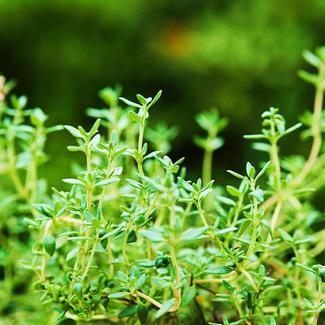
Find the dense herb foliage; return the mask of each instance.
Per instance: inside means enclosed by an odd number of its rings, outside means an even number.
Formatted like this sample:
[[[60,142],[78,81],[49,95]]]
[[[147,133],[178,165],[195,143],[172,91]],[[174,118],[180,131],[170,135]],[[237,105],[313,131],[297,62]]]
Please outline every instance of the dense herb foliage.
[[[197,121],[205,134],[194,138],[195,143],[204,150],[202,180],[188,181],[182,157],[175,162],[167,155],[172,147],[170,143],[178,131],[161,124],[154,130],[148,126],[149,115],[157,108],[161,90],[151,99],[138,94],[135,101],[122,98],[120,89],[106,88],[99,93],[108,108],[88,109],[87,114],[97,120],[88,132],[83,127],[63,126],[73,138],[69,156],[81,154],[84,164],[74,164],[73,175],[64,179],[62,189],[54,189],[51,197],[47,197],[44,182],[37,177],[38,166],[45,161],[44,146],[47,134],[62,127],[45,128],[46,115],[39,109],[25,109],[27,99],[13,97],[10,103],[4,101],[10,86],[1,79],[1,172],[7,176],[16,190],[8,193],[3,188],[1,206],[1,254],[5,257],[4,272],[1,288],[10,298],[11,286],[17,275],[17,256],[23,259],[19,266],[29,270],[34,270],[38,278],[34,286],[41,294],[41,303],[55,307],[58,323],[66,320],[140,324],[316,324],[324,305],[322,290],[325,269],[317,259],[324,247],[323,230],[314,230],[321,228],[322,212],[313,207],[313,197],[325,182],[322,174],[325,162],[322,149],[323,113],[323,95],[325,87],[325,48],[318,48],[316,54],[304,52],[305,59],[317,69],[317,74],[301,72],[301,77],[315,86],[316,92],[314,110],[306,113],[298,124],[289,127],[277,108],[271,108],[262,115],[262,132],[245,137],[254,140],[254,148],[265,152],[265,160],[259,164],[246,163],[244,174],[229,170],[234,185],[223,188],[211,181],[214,152],[224,144],[219,134],[229,123],[213,109],[197,115]],[[286,157],[280,156],[279,145],[281,139],[304,125],[303,136],[312,140],[310,155],[305,159],[299,156]],[[23,244],[11,230],[18,229],[24,216],[30,230],[28,242],[33,242],[34,259],[28,258],[28,252],[17,252]],[[9,255],[14,250],[18,255]]]

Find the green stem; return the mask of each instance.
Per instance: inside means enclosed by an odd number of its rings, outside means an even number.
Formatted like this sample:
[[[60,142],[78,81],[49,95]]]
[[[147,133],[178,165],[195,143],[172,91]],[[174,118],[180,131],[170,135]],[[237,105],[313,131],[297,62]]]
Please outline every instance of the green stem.
[[[96,250],[99,237],[99,232],[97,229],[96,234],[95,239],[94,239],[92,248],[88,261],[87,265],[84,272],[82,276],[82,282],[85,279],[88,273],[93,261]]]
[[[304,321],[302,315],[302,299],[300,291],[300,284],[299,282],[300,270],[297,266],[295,269],[294,276],[294,286],[297,298],[298,312],[297,311],[298,323],[299,325],[303,325],[304,323]],[[296,248],[294,246],[293,249],[298,263],[300,261],[298,252]]]
[[[205,214],[203,209],[202,208],[200,200],[197,204],[197,206],[200,218],[202,222],[202,223],[205,227],[209,227],[209,225],[205,217]]]
[[[319,76],[322,82],[319,82],[316,88],[316,91],[314,104],[313,119],[311,131],[312,131],[313,139],[312,147],[308,158],[301,172],[293,182],[293,187],[297,187],[305,178],[310,172],[314,165],[316,161],[321,148],[322,141],[321,132],[322,132],[321,127],[321,120],[323,104],[324,87],[322,83],[324,78],[325,72],[325,66],[321,66],[319,72]]]
[[[140,175],[144,176],[143,165],[142,156],[143,140],[144,136],[145,120],[143,117],[140,124],[139,132],[138,145],[138,150],[137,148],[138,153],[141,158],[139,159],[137,159],[137,163],[138,171]]]
[[[317,278],[317,297],[316,306],[318,309],[321,301],[322,289],[322,281],[320,275],[318,275]],[[314,316],[313,323],[313,325],[317,325],[320,312],[316,312]]]
[[[257,228],[258,228],[256,224],[253,225],[253,230],[252,237],[250,241],[250,244],[246,255],[248,258],[253,254],[255,243],[256,245],[257,233]]]
[[[138,153],[141,153],[143,145],[144,130],[145,126],[145,121],[146,120],[142,119],[140,125],[139,133],[138,144]]]
[[[128,223],[124,238],[123,239],[122,248],[122,252],[124,259],[125,265],[128,270],[129,267],[129,260],[128,258],[126,248],[127,250],[127,241],[129,233],[129,225]]]
[[[252,277],[238,262],[236,265],[238,269],[247,279],[251,284],[255,291],[257,292],[258,290],[257,286]]]
[[[112,246],[110,241],[108,237],[108,246],[107,244],[108,250],[108,256],[109,270],[108,279],[112,279],[114,274],[114,266],[113,261]]]
[[[276,206],[273,214],[271,219],[270,226],[272,231],[274,231],[279,220],[281,210],[283,205],[282,200],[279,200]],[[270,235],[269,238],[270,240]]]
[[[28,192],[26,188],[23,185],[18,174],[16,167],[16,156],[14,144],[12,137],[8,136],[8,149],[7,155],[8,153],[9,169],[9,176],[10,176],[15,187],[21,198],[28,200]]]
[[[253,253],[257,238],[257,233],[259,225],[259,221],[257,220],[256,219],[256,215],[258,211],[258,203],[256,198],[254,196],[253,198],[251,210],[251,214],[253,219],[252,221],[253,225],[253,229],[252,238],[251,238],[249,247],[245,256],[249,258]],[[251,180],[251,184],[250,187],[252,192],[255,191],[255,181]]]
[[[177,241],[175,237],[174,232],[171,236],[170,243],[170,255],[172,264],[175,270],[175,276],[174,293],[175,303],[173,307],[171,308],[170,312],[175,311],[179,308],[181,304],[182,294],[180,286],[180,272],[176,254],[177,245]],[[175,202],[170,201],[172,202],[170,214],[170,226],[173,231],[175,231],[176,225],[176,219]],[[171,193],[171,198],[172,196],[172,191]]]
[[[105,197],[107,190],[107,186],[104,186],[101,193],[98,205],[98,210],[99,208],[101,219],[103,216],[103,212],[102,210]],[[107,178],[110,172],[111,161],[110,157],[108,157],[108,161],[105,175],[106,177]]]
[[[87,180],[86,193],[86,208],[89,213],[91,212],[92,194],[93,188],[93,184],[89,182],[91,174],[91,152],[89,147],[89,143],[87,143],[86,148],[86,163],[87,167],[86,176]],[[84,243],[84,244],[81,251],[80,249],[80,254],[82,254],[81,262],[82,272],[83,274],[85,271],[86,265],[86,261],[88,253],[89,244],[89,240],[87,239]],[[88,236],[88,229],[87,227],[83,227],[82,231],[82,235],[87,236]],[[82,215],[83,221],[84,219],[84,215]]]
[[[204,154],[203,163],[202,177],[203,185],[206,185],[211,179],[212,172],[212,168],[213,152],[209,150],[205,150]]]
[[[281,190],[281,170],[279,157],[278,152],[277,142],[274,138],[271,142],[271,153],[270,151],[271,159],[274,168],[275,186],[278,192],[279,191]]]

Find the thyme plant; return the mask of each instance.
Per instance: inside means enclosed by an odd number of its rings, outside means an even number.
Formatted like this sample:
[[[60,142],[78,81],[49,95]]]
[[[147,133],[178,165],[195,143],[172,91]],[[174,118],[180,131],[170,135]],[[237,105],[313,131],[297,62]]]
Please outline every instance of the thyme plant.
[[[37,233],[32,234],[29,230],[27,220],[36,217],[32,204],[46,199],[46,180],[39,178],[39,168],[47,159],[45,152],[45,146],[48,134],[62,127],[46,127],[47,115],[39,108],[31,109],[27,107],[27,98],[23,96],[18,97],[13,95],[8,101],[8,94],[14,85],[12,81],[7,83],[4,77],[0,75],[0,173],[1,177],[0,194],[0,294],[0,319],[10,323],[17,323],[21,317],[27,321],[40,319],[44,321],[47,319],[45,314],[39,309],[35,293],[30,286],[30,279],[34,272],[21,269],[18,261],[31,255],[32,246],[37,239]],[[32,317],[31,313],[36,313]]]
[[[199,114],[197,120],[207,137],[196,137],[194,142],[204,150],[202,178],[192,181],[187,178],[182,158],[175,161],[168,156],[176,130],[160,124],[157,128],[148,128],[149,117],[156,107],[162,91],[149,98],[139,94],[131,101],[121,96],[121,88],[107,88],[99,92],[107,107],[88,109],[87,114],[96,119],[91,129],[64,125],[72,137],[71,156],[80,154],[84,162],[73,169],[75,173],[63,180],[62,188],[54,189],[50,198],[43,194],[35,171],[38,164],[43,161],[42,146],[37,145],[24,166],[27,183],[22,183],[17,168],[17,153],[12,153],[10,137],[0,143],[7,155],[5,166],[18,195],[32,207],[29,223],[35,242],[33,248],[34,257],[28,264],[28,258],[24,258],[24,267],[35,271],[38,278],[33,287],[41,293],[41,303],[53,306],[58,313],[57,324],[68,319],[75,321],[132,324],[317,324],[325,303],[322,287],[325,269],[320,263],[320,256],[324,248],[322,224],[323,212],[316,207],[314,197],[325,183],[322,173],[325,167],[325,158],[322,146],[322,133],[324,129],[323,96],[325,85],[325,47],[320,47],[315,53],[305,52],[303,57],[317,70],[316,74],[301,71],[300,76],[315,87],[316,92],[313,112],[304,113],[300,123],[287,127],[286,121],[277,108],[271,108],[262,114],[262,132],[244,137],[254,140],[253,148],[265,152],[265,160],[258,163],[246,162],[243,166],[244,172],[228,171],[234,182],[224,188],[212,181],[213,153],[224,143],[219,135],[228,122],[214,110]],[[286,136],[297,136],[297,129],[305,127],[301,136],[311,139],[311,151],[306,159],[301,156],[283,156],[280,152],[281,139]],[[45,115],[38,109],[26,112],[38,134],[43,136],[54,129],[44,127]],[[24,99],[14,99],[15,110],[1,109],[9,116],[22,113]],[[17,136],[23,148],[32,141],[41,141],[42,137],[32,140],[27,135]],[[2,123],[1,134],[5,134],[8,125],[17,121],[14,117]],[[20,131],[24,134],[30,130],[25,127]]]

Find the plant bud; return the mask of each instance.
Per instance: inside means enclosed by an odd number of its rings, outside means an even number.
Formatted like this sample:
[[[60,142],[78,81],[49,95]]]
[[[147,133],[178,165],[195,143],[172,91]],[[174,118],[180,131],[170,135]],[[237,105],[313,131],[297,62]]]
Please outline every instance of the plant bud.
[[[44,237],[43,244],[45,251],[51,256],[53,256],[54,253],[56,248],[56,243],[55,238],[51,235],[49,235]]]
[[[170,258],[168,256],[164,255],[162,256],[158,256],[155,261],[155,264],[156,268],[166,268],[170,263]]]
[[[83,288],[83,284],[79,282],[78,282],[76,283],[75,283],[73,287],[73,291],[78,294],[82,293]]]

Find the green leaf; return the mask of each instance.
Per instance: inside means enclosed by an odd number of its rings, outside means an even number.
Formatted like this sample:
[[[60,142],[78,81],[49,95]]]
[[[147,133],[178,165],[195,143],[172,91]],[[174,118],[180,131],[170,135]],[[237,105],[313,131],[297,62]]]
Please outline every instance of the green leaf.
[[[234,206],[236,205],[235,201],[234,201],[231,199],[223,196],[219,196],[218,195],[217,200],[227,205]]]
[[[80,146],[68,146],[67,149],[72,152],[82,151],[83,153],[84,149],[84,148]]]
[[[128,233],[127,243],[133,243],[137,241],[137,235],[135,231],[136,230],[131,230],[129,234]]]
[[[97,119],[93,125],[91,129],[88,134],[89,134],[89,136],[90,138],[94,136],[98,130],[98,129],[100,125],[101,120],[99,119]]]
[[[228,173],[237,178],[242,179],[246,179],[246,177],[238,173],[231,170],[227,170]]]
[[[215,234],[218,235],[223,235],[229,233],[234,232],[239,228],[235,227],[227,227],[229,228],[225,228],[220,230],[215,231]]]
[[[136,96],[138,100],[141,104],[142,106],[143,104],[143,106],[147,104],[148,102],[146,98],[140,94],[137,94]]]
[[[269,153],[271,146],[268,144],[266,143],[256,142],[252,144],[252,148],[255,150]]]
[[[265,316],[264,319],[265,325],[277,325],[277,324],[274,318],[273,317],[268,315],[269,316]]]
[[[137,108],[141,108],[142,106],[139,104],[133,102],[123,97],[119,97],[120,100],[129,106]]]
[[[293,239],[291,235],[290,235],[285,231],[282,229],[278,229],[278,231],[281,237],[284,241],[287,241],[293,243]]]
[[[190,286],[185,288],[182,294],[182,301],[181,305],[183,306],[187,306],[195,298],[196,294],[197,291],[195,286]]]
[[[119,177],[111,177],[111,178],[99,181],[99,182],[94,185],[97,187],[107,186],[107,185],[115,183],[119,181],[120,180]]]
[[[298,123],[294,125],[293,126],[285,130],[284,134],[288,134],[295,131],[296,130],[302,126],[302,123]]]
[[[169,309],[173,307],[175,303],[175,299],[173,298],[169,300],[168,300],[162,304],[161,308],[158,310],[155,316],[156,320],[157,319],[169,311]]]
[[[244,138],[247,139],[255,139],[253,140],[262,139],[267,139],[267,137],[265,135],[261,134],[252,134],[250,135],[244,135]]]
[[[144,181],[150,185],[156,190],[162,192],[164,192],[166,190],[165,187],[160,184],[155,180],[149,177],[145,176],[139,174],[139,177],[143,179]]]
[[[148,316],[148,308],[143,304],[139,303],[137,309],[137,315],[141,324],[145,324]]]
[[[209,151],[214,151],[222,147],[224,143],[224,141],[221,137],[217,137],[207,142]]]
[[[91,148],[98,146],[98,145],[100,142],[100,134],[96,134],[98,135],[95,135],[92,139],[89,144]]]
[[[252,166],[250,162],[247,162],[246,166],[246,170],[247,176],[248,176],[252,179],[253,179],[256,173],[256,171],[254,167]]]
[[[274,241],[274,235],[272,230],[270,226],[268,221],[264,219],[263,218],[261,222],[268,231]]]
[[[319,82],[319,78],[318,76],[307,72],[302,70],[301,69],[298,73],[298,76],[308,83],[310,83],[314,85],[315,86],[317,86]]]
[[[219,266],[217,267],[209,268],[203,272],[206,274],[210,274],[221,275],[230,273],[232,270],[233,269],[227,266]]]
[[[79,138],[84,138],[84,137],[80,132],[78,129],[68,125],[64,125],[64,128],[71,133],[74,137]]]
[[[113,293],[107,296],[109,297],[106,298],[113,299],[117,299],[126,298],[130,296],[130,292],[115,292],[117,293]]]
[[[136,283],[136,288],[139,289],[145,284],[146,278],[146,274],[144,273],[142,273],[138,279]]]
[[[158,92],[148,106],[148,109],[152,106],[158,101],[161,96],[162,92],[162,90],[159,90]]]
[[[232,186],[227,186],[226,189],[229,194],[235,197],[240,197],[242,194],[238,189]]]
[[[124,273],[122,271],[118,271],[117,274],[117,278],[124,282],[128,282],[129,280],[128,276]]]
[[[118,314],[118,318],[120,318],[129,317],[135,315],[137,312],[137,306],[135,303],[134,305],[130,305],[128,306],[124,309]]]
[[[264,200],[264,192],[260,189],[259,188],[255,190],[249,193],[249,194],[255,198],[260,202],[263,202]]]
[[[80,249],[80,247],[78,246],[76,247],[75,247],[71,250],[70,250],[66,256],[66,260],[67,262],[74,258],[78,253]]]
[[[304,51],[303,52],[303,56],[306,61],[313,66],[317,68],[319,68],[321,64],[321,60],[314,54],[310,51],[306,50]]]
[[[35,108],[31,116],[31,123],[36,126],[40,126],[44,125],[44,123],[47,119],[48,118],[46,114],[39,108]]]
[[[313,309],[316,307],[312,304],[311,300],[310,302],[307,298],[305,298],[303,299],[304,303],[308,309]]]
[[[46,252],[51,256],[53,255],[56,249],[56,241],[53,235],[48,235],[44,237],[43,241],[43,245]]]
[[[148,230],[144,229],[146,230],[141,230],[140,233],[142,236],[154,242],[160,242],[164,241],[164,238],[161,233],[154,229]]]
[[[138,189],[142,189],[142,185],[141,183],[129,178],[127,178],[126,181],[133,187]]]
[[[141,122],[141,118],[138,114],[131,110],[128,113],[129,118],[133,121],[139,123]]]
[[[235,291],[235,287],[234,287],[228,282],[224,280],[223,282],[223,286],[228,290],[231,292]]]
[[[198,228],[190,228],[188,229],[184,232],[183,233],[180,238],[180,241],[196,240],[197,239],[204,238],[203,234],[210,228],[208,227],[200,227]]]
[[[81,181],[77,179],[73,178],[66,178],[62,180],[63,182],[74,185],[83,185],[85,184]]]
[[[262,169],[258,174],[255,179],[256,182],[260,177],[262,177],[270,165],[271,162],[269,160],[264,166]]]
[[[91,237],[87,236],[70,236],[72,237],[68,237],[67,240],[70,241],[81,241],[93,239]]]
[[[194,138],[193,139],[195,144],[199,147],[205,150],[208,149],[208,144],[206,139],[199,136],[194,136]]]
[[[102,237],[100,238],[105,239],[109,237],[113,237],[113,236],[118,234],[125,226],[125,223],[123,222],[114,229],[111,231],[107,233]]]

